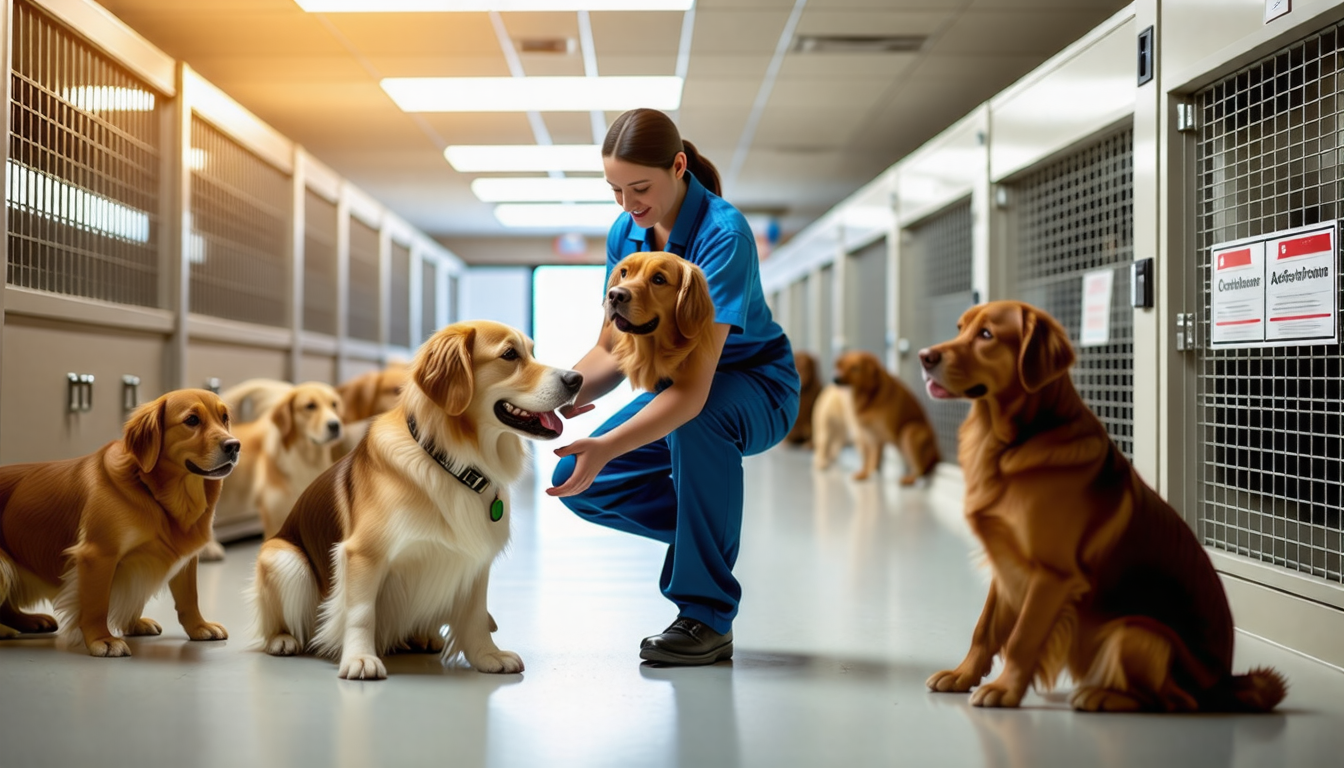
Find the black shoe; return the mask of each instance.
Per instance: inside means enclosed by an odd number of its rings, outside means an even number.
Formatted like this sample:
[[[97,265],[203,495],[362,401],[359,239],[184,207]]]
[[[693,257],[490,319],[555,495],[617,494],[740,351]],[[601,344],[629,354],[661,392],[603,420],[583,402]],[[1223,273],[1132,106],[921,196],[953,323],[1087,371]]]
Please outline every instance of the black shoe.
[[[642,641],[640,655],[642,659],[663,664],[689,666],[707,665],[731,658],[733,651],[732,632],[720,635],[698,620],[687,618],[678,618],[661,634],[648,637]]]

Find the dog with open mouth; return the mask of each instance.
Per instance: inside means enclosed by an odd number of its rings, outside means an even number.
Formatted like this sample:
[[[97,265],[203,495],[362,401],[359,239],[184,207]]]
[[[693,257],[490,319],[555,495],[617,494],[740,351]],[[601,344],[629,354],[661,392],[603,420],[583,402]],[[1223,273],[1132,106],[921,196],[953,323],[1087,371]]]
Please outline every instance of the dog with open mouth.
[[[660,382],[671,380],[693,355],[711,354],[715,315],[707,281],[699,267],[674,254],[663,252],[637,252],[628,256],[616,265],[609,278],[604,306],[607,320],[619,332],[614,339],[612,352],[621,370],[635,387],[655,392]]]
[[[510,538],[510,486],[522,475],[526,453],[524,439],[547,440],[560,436],[563,426],[555,410],[573,402],[584,379],[578,372],[544,366],[532,357],[532,342],[519,331],[499,323],[476,321],[447,326],[424,343],[409,370],[397,407],[373,419],[364,440],[305,489],[276,536],[265,541],[259,553],[251,595],[265,652],[282,656],[312,651],[338,660],[341,679],[382,679],[388,675],[380,656],[400,649],[442,653],[445,661],[461,654],[472,667],[486,673],[517,673],[524,668],[518,654],[497,648],[486,603],[490,567]]]
[[[210,539],[215,509],[223,480],[238,462],[240,443],[229,431],[229,410],[214,392],[191,389],[171,392],[138,408],[126,422],[123,437],[86,456],[69,460],[0,466],[0,638],[55,631],[59,623],[51,616],[24,612],[42,600],[52,600],[67,647],[83,645],[91,656],[122,657],[131,653],[124,636],[161,635],[162,625],[141,615],[146,604],[167,583],[175,602],[179,621],[191,640],[220,640],[228,637],[224,626],[203,619],[197,602],[197,555]]]

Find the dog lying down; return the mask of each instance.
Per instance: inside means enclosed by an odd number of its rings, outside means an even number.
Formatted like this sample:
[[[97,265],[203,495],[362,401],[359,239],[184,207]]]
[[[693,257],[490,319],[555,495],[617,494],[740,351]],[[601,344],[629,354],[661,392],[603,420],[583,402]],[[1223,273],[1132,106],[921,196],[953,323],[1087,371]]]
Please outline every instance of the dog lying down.
[[[583,382],[580,373],[543,366],[532,357],[532,342],[519,331],[497,323],[480,321],[449,325],[420,347],[396,407],[373,420],[362,443],[314,481],[302,494],[276,536],[262,543],[251,592],[264,648],[271,655],[292,655],[308,649],[339,660],[340,678],[381,679],[388,674],[379,656],[403,648],[443,653],[445,660],[461,653],[469,664],[481,672],[514,673],[524,669],[519,655],[496,647],[486,603],[490,566],[510,538],[509,487],[522,474],[526,452],[522,438],[548,440],[559,436],[563,425],[554,410],[572,402]],[[445,623],[451,629],[446,640],[438,632]]]
[[[56,618],[23,612],[43,600],[53,601],[63,638],[69,647],[84,646],[92,657],[121,657],[132,653],[124,637],[162,634],[162,626],[141,614],[147,601],[168,584],[181,625],[191,640],[220,640],[228,637],[225,627],[202,618],[196,595],[197,553],[208,543],[221,484],[239,458],[239,441],[230,434],[228,409],[220,398],[207,390],[178,390],[139,407],[126,422],[123,438],[109,443],[93,454],[69,460],[0,466],[0,638],[57,630]]]
[[[664,252],[638,252],[628,256],[616,265],[609,279],[605,308],[607,321],[618,331],[613,340],[612,352],[621,370],[635,387],[655,392],[660,381],[672,379],[696,355],[713,354],[714,309],[706,278],[698,267],[676,255]]]
[[[973,406],[960,431],[959,457],[966,481],[965,514],[983,546],[993,573],[988,596],[966,657],[956,668],[931,675],[927,684],[933,691],[964,692],[976,687],[970,702],[976,706],[1016,707],[1032,682],[1049,690],[1065,668],[1078,683],[1071,705],[1085,711],[1269,711],[1284,698],[1287,683],[1272,668],[1232,675],[1233,620],[1218,576],[1196,537],[1178,513],[1141,480],[1075,391],[1068,370],[1075,359],[1066,331],[1045,312],[1023,303],[1002,301],[974,307],[962,315],[957,338],[919,351],[928,391],[935,398],[970,398]],[[1003,671],[996,680],[980,685],[997,654],[1004,657]]]

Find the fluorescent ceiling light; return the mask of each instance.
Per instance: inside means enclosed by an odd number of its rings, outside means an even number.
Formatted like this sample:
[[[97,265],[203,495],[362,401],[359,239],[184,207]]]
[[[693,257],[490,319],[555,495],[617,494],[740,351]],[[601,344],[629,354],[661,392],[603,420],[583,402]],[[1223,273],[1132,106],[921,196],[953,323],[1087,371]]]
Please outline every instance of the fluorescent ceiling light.
[[[524,11],[688,11],[694,0],[295,0],[304,11],[315,13],[374,12],[476,12],[497,11],[501,12]]]
[[[622,212],[621,207],[611,203],[599,204],[595,203],[579,204],[512,203],[497,205],[494,210],[496,218],[506,227],[527,228],[541,228],[565,230],[606,230]]]
[[[127,111],[138,112],[149,112],[155,109],[155,96],[152,92],[132,88],[108,86],[77,86],[65,89],[62,93],[63,98],[78,109],[89,112]]]
[[[605,179],[595,178],[478,178],[472,182],[471,189],[480,201],[491,203],[534,202],[610,202],[614,199],[612,189]]]
[[[70,185],[44,173],[39,172],[10,160],[7,164],[6,199],[8,206],[21,212],[32,213],[65,224],[94,231],[103,235],[145,244],[150,240],[150,224],[148,214]]]
[[[454,145],[446,148],[444,156],[456,171],[466,173],[497,172],[603,172],[603,168],[600,145]]]
[[[641,107],[674,111],[680,107],[683,80],[674,76],[615,76],[602,77],[385,78],[381,82],[382,87],[402,110],[408,112],[513,112],[524,111],[557,112],[620,111]]]

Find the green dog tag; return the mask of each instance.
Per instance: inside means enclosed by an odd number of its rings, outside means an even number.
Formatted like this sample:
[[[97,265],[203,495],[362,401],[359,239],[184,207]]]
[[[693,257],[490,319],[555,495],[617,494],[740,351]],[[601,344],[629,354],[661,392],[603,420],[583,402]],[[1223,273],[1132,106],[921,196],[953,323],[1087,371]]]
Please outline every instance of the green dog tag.
[[[493,522],[497,522],[502,519],[504,512],[504,504],[497,494],[490,507],[490,517]]]

